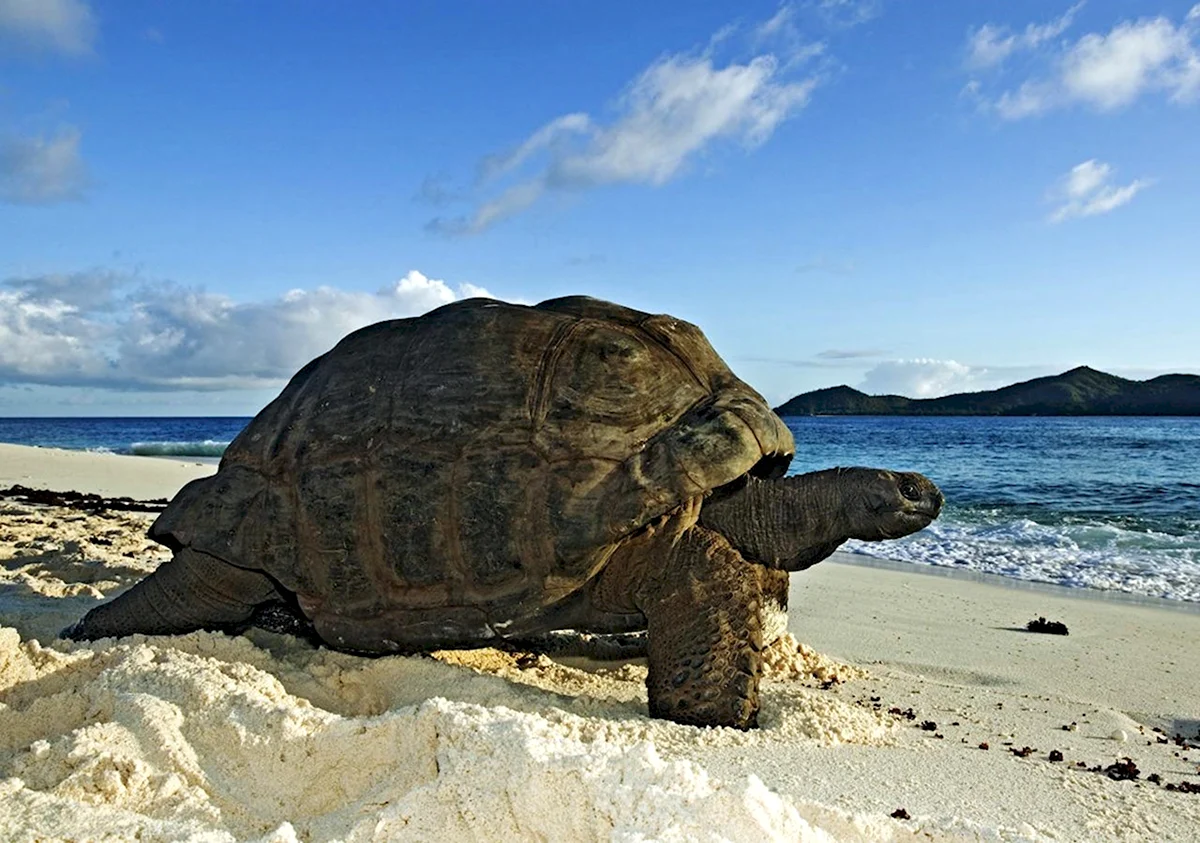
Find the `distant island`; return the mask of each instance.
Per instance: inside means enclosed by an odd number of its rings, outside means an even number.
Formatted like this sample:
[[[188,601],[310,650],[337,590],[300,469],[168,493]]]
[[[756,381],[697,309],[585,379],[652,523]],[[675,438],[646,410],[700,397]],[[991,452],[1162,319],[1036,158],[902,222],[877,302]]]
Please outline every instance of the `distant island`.
[[[1034,379],[994,390],[956,394],[930,399],[915,399],[894,395],[871,396],[845,385],[808,392],[794,397],[774,410],[781,416],[832,415],[940,415],[1043,416],[1200,416],[1200,375],[1170,374],[1143,381],[1130,380],[1082,366],[1058,375]]]

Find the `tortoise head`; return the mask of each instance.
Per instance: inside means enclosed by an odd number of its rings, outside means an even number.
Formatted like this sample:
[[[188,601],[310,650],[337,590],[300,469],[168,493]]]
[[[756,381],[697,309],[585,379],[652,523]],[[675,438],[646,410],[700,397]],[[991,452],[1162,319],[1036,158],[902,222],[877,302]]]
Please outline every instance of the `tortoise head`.
[[[939,516],[945,497],[935,484],[922,474],[873,468],[837,468],[837,481],[841,491],[848,535],[852,538],[868,541],[879,541],[899,538],[921,530]]]

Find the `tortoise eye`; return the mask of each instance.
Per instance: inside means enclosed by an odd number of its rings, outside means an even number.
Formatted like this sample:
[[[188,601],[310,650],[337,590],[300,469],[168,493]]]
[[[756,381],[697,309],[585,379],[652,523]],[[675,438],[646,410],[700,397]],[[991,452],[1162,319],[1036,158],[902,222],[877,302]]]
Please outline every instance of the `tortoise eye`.
[[[912,501],[916,501],[920,499],[920,491],[916,484],[911,481],[907,481],[901,484],[900,489],[901,494],[907,499]]]

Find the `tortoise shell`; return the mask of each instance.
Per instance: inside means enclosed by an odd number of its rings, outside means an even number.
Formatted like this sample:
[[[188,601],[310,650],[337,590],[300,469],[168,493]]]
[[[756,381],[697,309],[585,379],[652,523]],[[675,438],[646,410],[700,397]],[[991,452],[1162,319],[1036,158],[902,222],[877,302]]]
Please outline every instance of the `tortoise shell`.
[[[264,571],[290,590],[326,641],[368,651],[486,639],[574,593],[598,573],[621,541],[682,504],[747,475],[782,476],[795,449],[791,434],[760,395],[733,374],[697,327],[686,322],[584,297],[569,297],[526,307],[483,298],[456,302],[416,318],[380,322],[354,332],[298,372],[279,396],[258,414],[226,450],[217,474],[186,485],[151,528],[151,537],[175,549],[187,546],[241,567]]]

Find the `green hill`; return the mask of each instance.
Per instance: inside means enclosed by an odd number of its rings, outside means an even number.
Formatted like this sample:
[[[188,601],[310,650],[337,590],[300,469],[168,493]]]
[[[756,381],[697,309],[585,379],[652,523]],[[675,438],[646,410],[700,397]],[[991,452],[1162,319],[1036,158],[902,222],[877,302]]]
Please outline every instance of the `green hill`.
[[[1187,374],[1164,375],[1145,381],[1128,380],[1083,366],[1055,376],[1039,378],[988,391],[956,394],[930,399],[911,399],[895,395],[871,396],[844,385],[797,395],[774,410],[781,416],[817,415],[1004,415],[1017,416],[1050,415],[1158,415],[1200,416],[1200,376]]]

